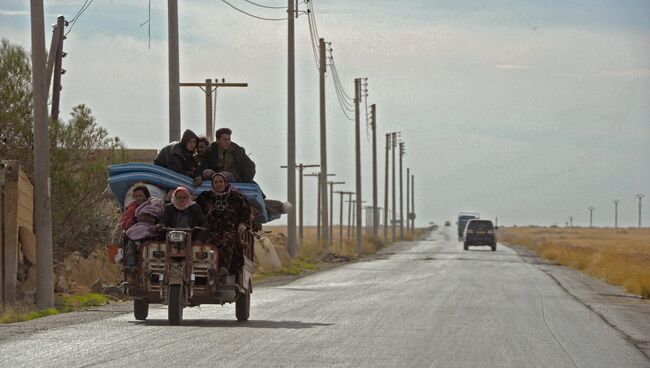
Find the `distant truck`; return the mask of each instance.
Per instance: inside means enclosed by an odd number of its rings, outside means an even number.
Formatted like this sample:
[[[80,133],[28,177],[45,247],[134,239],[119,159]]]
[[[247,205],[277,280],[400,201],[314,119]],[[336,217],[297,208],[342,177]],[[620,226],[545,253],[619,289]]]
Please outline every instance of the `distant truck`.
[[[463,235],[467,222],[471,219],[479,219],[481,214],[477,213],[460,212],[458,215],[457,226],[458,224],[458,239],[459,241],[463,241]]]

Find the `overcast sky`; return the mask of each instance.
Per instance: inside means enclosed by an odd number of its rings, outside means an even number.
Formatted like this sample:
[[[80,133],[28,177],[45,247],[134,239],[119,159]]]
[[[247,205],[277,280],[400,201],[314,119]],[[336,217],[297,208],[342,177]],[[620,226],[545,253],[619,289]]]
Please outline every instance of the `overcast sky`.
[[[499,224],[564,224],[572,215],[576,225],[588,225],[588,206],[594,206],[594,225],[613,226],[614,199],[620,199],[619,224],[625,226],[637,224],[637,193],[650,194],[650,2],[642,0],[492,1],[368,1],[313,0],[319,34],[333,45],[335,62],[348,94],[352,96],[355,77],[368,77],[369,104],[377,104],[380,181],[380,203],[383,207],[384,133],[401,130],[407,153],[403,164],[415,173],[417,224],[453,220],[458,211],[479,211],[485,218],[499,217]],[[221,1],[179,0],[181,83],[218,77],[233,82],[249,82],[249,88],[219,90],[216,125],[233,128],[233,140],[245,147],[257,164],[257,180],[269,197],[286,200],[286,172],[279,166],[286,164],[287,21],[262,21],[240,14]],[[148,17],[148,0],[95,0],[74,26],[65,44],[62,117],[76,104],[87,103],[95,113],[99,124],[121,138],[129,148],[160,148],[168,141],[167,46],[167,1],[152,0],[150,49],[147,26],[139,27]],[[297,162],[319,163],[318,75],[310,43],[307,16],[296,19]],[[327,133],[330,172],[348,184],[337,189],[354,190],[354,124],[342,114],[329,73],[327,79]],[[29,1],[1,0],[0,5],[0,36],[30,49]],[[197,87],[181,89],[181,126],[204,134],[204,95]],[[84,0],[45,0],[48,45],[57,14],[72,18]],[[364,200],[371,200],[371,144],[363,127]],[[286,11],[255,7],[242,0],[229,0],[232,4],[262,17],[286,18]],[[315,223],[315,179],[305,178],[306,192],[306,222]],[[283,0],[257,0],[261,5],[286,6]],[[644,227],[650,224],[650,211],[645,211]]]

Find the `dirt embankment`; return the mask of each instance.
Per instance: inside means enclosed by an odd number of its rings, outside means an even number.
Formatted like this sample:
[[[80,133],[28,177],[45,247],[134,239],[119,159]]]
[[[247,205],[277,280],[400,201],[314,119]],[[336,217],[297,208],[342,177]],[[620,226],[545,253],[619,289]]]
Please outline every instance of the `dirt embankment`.
[[[593,277],[600,278],[613,285],[621,286],[629,292],[650,299],[650,229],[628,228],[624,229],[604,228],[585,228],[501,227],[499,231],[499,240],[506,244],[525,247],[534,250],[542,257],[557,263],[577,269]]]

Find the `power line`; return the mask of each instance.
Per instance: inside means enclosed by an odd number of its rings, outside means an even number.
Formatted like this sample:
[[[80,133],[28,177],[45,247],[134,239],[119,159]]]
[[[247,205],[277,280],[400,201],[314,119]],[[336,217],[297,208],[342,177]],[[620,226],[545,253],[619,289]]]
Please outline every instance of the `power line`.
[[[228,5],[232,8],[246,15],[260,20],[273,21],[281,21],[289,19],[287,18],[268,18],[255,15],[245,11],[233,5],[227,1],[226,0],[222,0],[222,2],[226,3]]]
[[[287,9],[287,6],[270,6],[261,4],[248,0],[243,0],[246,2],[253,5],[264,8],[271,9]]]
[[[95,0],[86,0],[82,6],[69,23],[68,23],[70,28],[68,30],[65,34],[66,37],[71,31],[73,27],[76,22],[81,16],[90,6],[94,1]]]

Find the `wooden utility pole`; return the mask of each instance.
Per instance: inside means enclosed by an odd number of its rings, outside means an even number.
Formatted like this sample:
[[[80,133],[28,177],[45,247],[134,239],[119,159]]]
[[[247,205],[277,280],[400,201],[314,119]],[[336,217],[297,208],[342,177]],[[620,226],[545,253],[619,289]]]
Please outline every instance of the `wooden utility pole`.
[[[356,213],[361,214],[362,196],[361,169],[361,160],[360,115],[361,84],[361,79],[357,78],[355,81],[355,157],[356,179]],[[361,256],[362,242],[362,225],[361,216],[357,216],[356,223],[356,227],[357,231],[356,236],[356,245],[355,247],[357,256]]]
[[[52,92],[51,118],[54,120],[58,120],[60,111],[60,93],[62,89],[61,82],[62,76],[65,72],[62,67],[62,60],[64,56],[63,49],[63,42],[65,38],[64,33],[65,23],[65,19],[62,15],[57,18],[57,23],[56,28],[58,32],[58,42],[54,47],[56,48],[54,60],[53,81],[52,87],[53,93]]]
[[[180,122],[181,118],[180,109],[179,64],[179,42],[178,19],[178,5],[177,0],[168,0],[168,46],[169,82],[169,141],[180,141]]]
[[[407,168],[407,172],[406,177],[407,181],[406,186],[406,228],[407,234],[410,233],[410,168]]]
[[[392,241],[395,242],[396,240],[396,221],[397,223],[396,216],[396,175],[395,156],[397,141],[397,132],[393,132],[391,138],[392,160],[392,204],[391,208],[392,212],[392,222],[391,220],[392,228]]]
[[[317,238],[317,243],[320,243],[321,239],[321,225],[320,216],[321,210],[320,191],[321,175],[320,171],[315,173],[305,174],[302,176],[307,177],[316,177],[318,181],[317,186],[317,214],[316,218],[317,222],[317,233],[316,240]]]
[[[296,190],[295,169],[296,165],[295,156],[296,147],[295,132],[295,75],[294,34],[294,17],[298,15],[295,7],[295,0],[288,0],[288,59],[287,94],[288,98],[287,103],[287,157],[287,163],[288,167],[287,174],[287,200],[294,206],[296,199]],[[288,252],[291,257],[296,257],[297,253],[296,228],[296,220],[295,211],[291,211],[287,217],[287,244]]]
[[[50,176],[49,136],[47,106],[47,84],[44,30],[44,9],[42,0],[31,0],[30,5],[31,21],[33,110],[34,120],[34,180],[35,184],[34,195],[34,210],[35,232],[37,244],[37,306],[42,309],[54,307],[52,230]]]
[[[213,84],[212,79],[206,79],[204,83],[199,82],[183,83],[179,83],[179,87],[198,87],[205,92],[206,112],[206,136],[210,142],[213,142],[215,138],[214,133],[214,129],[215,125],[213,119],[213,91],[215,94],[219,87],[248,87],[248,83],[226,83],[223,79],[220,84],[216,78]]]
[[[414,184],[415,181],[414,174],[411,174],[411,213],[412,213],[410,217],[411,219],[411,230],[412,234],[414,234],[415,224],[415,219],[416,217],[414,205],[415,203],[414,197],[415,199]]]
[[[61,89],[63,88],[61,85],[61,75],[65,73],[63,69],[63,58],[65,55],[63,52],[63,41],[65,38],[63,32],[65,28],[65,19],[61,14],[56,21],[56,29],[58,33],[57,41],[56,45],[52,45],[57,49],[54,52],[54,80],[52,83],[52,107],[50,113],[50,115],[54,121],[59,119],[59,107],[61,103]],[[49,78],[47,82],[49,83]]]
[[[351,239],[352,218],[352,196],[356,193],[352,192],[348,192],[348,218],[347,237],[349,239]]]
[[[377,171],[377,153],[376,130],[376,105],[372,103],[371,108],[371,120],[372,136],[373,176],[373,203],[372,201],[373,210],[372,208],[373,220],[372,229],[374,238],[378,237],[379,218],[378,207],[378,194]]]
[[[319,38],[319,54],[320,58],[319,65],[320,105],[320,158],[321,172],[324,176],[328,176],[326,133],[326,110],[325,87],[325,76],[327,69],[325,42],[323,38]],[[327,183],[326,177],[325,179],[321,181],[319,189],[321,201],[321,220],[325,244],[329,245],[331,244],[329,227]]]
[[[384,216],[383,214],[384,222],[383,226],[384,232],[384,242],[387,243],[388,239],[388,225],[389,193],[389,156],[391,141],[391,133],[386,133],[385,162],[385,170],[384,203]]]
[[[54,65],[57,53],[58,48],[58,44],[62,34],[60,31],[61,28],[58,23],[53,26],[52,37],[48,56],[47,61],[46,73],[47,79],[47,89],[48,94],[51,86],[52,77],[54,69]]]
[[[328,247],[332,248],[333,238],[333,210],[334,212],[333,205],[333,196],[334,192],[333,189],[334,185],[342,184],[346,183],[342,181],[334,182],[336,181],[328,181],[329,186],[330,190],[329,195],[329,228]]]
[[[404,240],[404,224],[403,201],[403,169],[402,165],[403,159],[402,159],[405,153],[404,148],[404,142],[399,142],[399,150],[400,154],[399,159],[399,189],[400,211],[400,217],[399,221],[400,225],[400,240]]]

